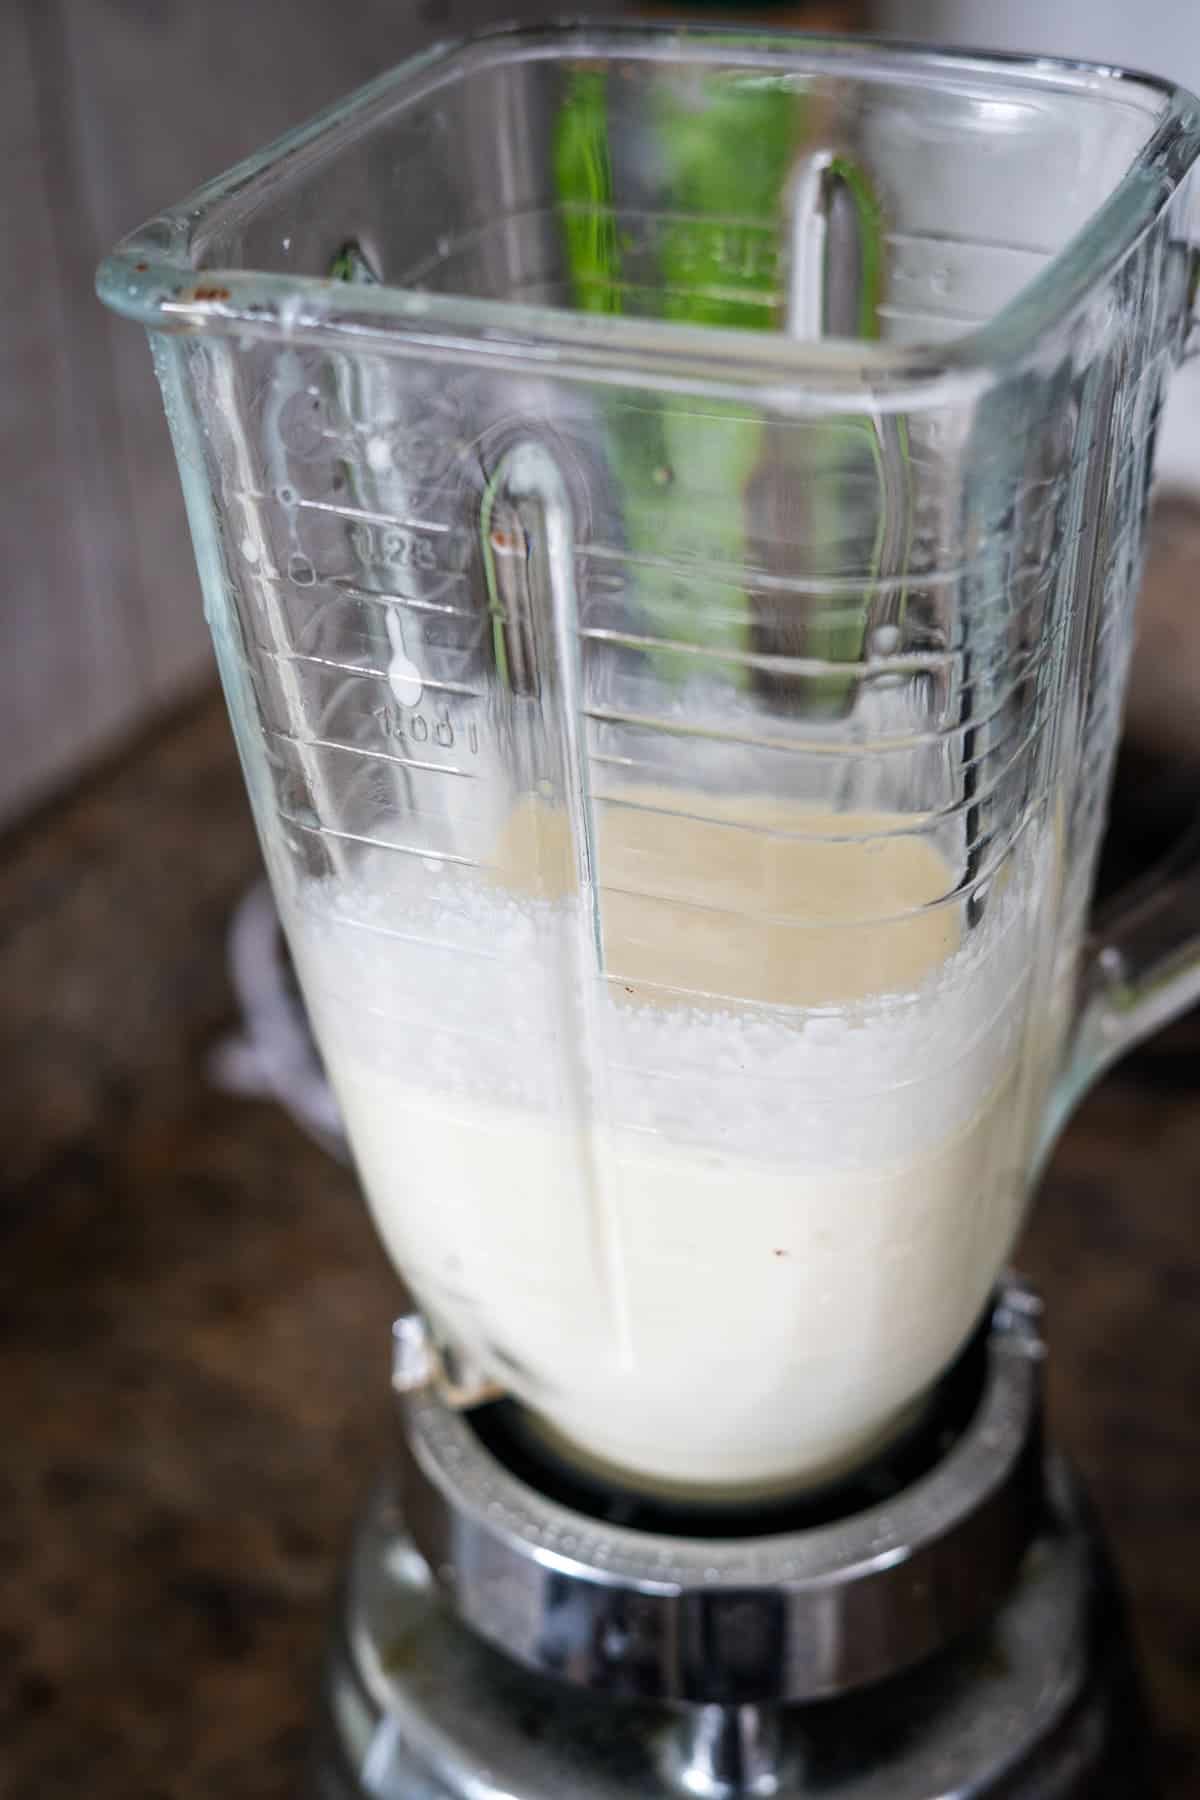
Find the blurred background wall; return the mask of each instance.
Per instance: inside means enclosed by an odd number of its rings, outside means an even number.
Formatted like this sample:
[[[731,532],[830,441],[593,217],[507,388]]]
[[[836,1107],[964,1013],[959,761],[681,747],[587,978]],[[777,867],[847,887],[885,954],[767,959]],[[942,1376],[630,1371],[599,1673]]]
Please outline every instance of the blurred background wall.
[[[96,263],[119,236],[274,136],[429,41],[513,14],[510,0],[165,0],[0,0],[0,179],[6,252],[0,272],[0,723],[0,825],[37,803],[145,721],[210,678],[209,648],[178,481],[144,337],[100,308],[91,287]]]
[[[1200,94],[1200,0],[876,0],[872,8],[876,29],[899,38],[932,43],[953,43],[1017,52],[1037,52],[1085,59],[1148,72],[1168,78]],[[1160,483],[1200,490],[1200,363],[1194,363],[1177,377],[1160,436],[1157,465]]]
[[[209,651],[178,484],[145,345],[139,333],[108,315],[92,298],[94,264],[119,236],[233,161],[426,42],[533,9],[500,0],[175,0],[7,0],[0,8],[0,178],[6,251],[0,275],[0,542],[0,825],[52,794],[144,722],[210,679]],[[827,0],[795,13],[927,39],[1057,51],[1138,64],[1200,87],[1199,0],[1006,0]],[[1165,463],[1172,479],[1200,481],[1200,374],[1171,410]]]

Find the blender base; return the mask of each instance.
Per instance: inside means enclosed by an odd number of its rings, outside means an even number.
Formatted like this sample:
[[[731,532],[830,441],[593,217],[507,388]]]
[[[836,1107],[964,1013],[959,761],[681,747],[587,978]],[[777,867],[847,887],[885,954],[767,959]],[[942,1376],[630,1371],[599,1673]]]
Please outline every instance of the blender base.
[[[768,1708],[648,1705],[578,1690],[526,1670],[480,1640],[453,1616],[410,1538],[390,1486],[377,1490],[360,1525],[344,1585],[324,1681],[312,1794],[318,1800],[678,1800],[770,1794],[778,1800],[1002,1800],[1144,1800],[1153,1793],[1148,1735],[1135,1664],[1112,1568],[1081,1489],[1060,1459],[1051,1455],[1046,1472],[1046,1517],[1010,1594],[984,1627],[899,1677],[833,1700]],[[766,1734],[770,1750],[756,1772],[756,1745]]]

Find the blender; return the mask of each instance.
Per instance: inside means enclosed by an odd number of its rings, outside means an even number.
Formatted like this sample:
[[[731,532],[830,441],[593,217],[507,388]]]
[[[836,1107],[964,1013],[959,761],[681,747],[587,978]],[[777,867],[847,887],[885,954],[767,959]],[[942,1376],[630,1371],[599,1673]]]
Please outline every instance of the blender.
[[[1074,1098],[1120,1051],[1200,995],[1195,902],[1185,858],[1098,941],[1086,923],[1128,663],[1156,423],[1169,371],[1192,344],[1198,261],[1189,209],[1200,109],[1171,85],[1112,69],[748,31],[582,25],[499,33],[418,56],[142,228],[101,269],[101,297],[149,330],[184,486],[218,660],[277,905],[370,1207],[415,1300],[390,1347],[400,1455],[366,1511],[348,1566],[323,1689],[317,1793],[394,1800],[539,1800],[817,1794],[847,1800],[1130,1795],[1150,1791],[1137,1678],[1110,1569],[1076,1479],[1042,1434],[1040,1302],[1006,1266],[1036,1174]]]

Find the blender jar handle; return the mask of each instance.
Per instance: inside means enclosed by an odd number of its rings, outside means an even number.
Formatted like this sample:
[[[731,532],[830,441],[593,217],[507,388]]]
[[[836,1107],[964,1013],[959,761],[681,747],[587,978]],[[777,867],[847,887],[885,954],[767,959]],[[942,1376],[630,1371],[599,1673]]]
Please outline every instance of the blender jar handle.
[[[1075,1018],[1059,1078],[1052,1099],[1041,1156],[1046,1156],[1064,1122],[1087,1089],[1129,1049],[1200,1001],[1200,820],[1196,821],[1173,852],[1118,898],[1091,935],[1085,948]]]

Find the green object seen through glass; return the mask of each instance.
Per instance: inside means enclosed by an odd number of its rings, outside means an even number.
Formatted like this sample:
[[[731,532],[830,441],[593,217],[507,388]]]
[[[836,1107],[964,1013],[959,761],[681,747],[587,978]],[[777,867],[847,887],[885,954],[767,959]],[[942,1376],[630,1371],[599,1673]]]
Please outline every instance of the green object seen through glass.
[[[665,81],[656,100],[656,145],[671,198],[671,214],[655,224],[651,291],[639,308],[627,266],[645,282],[647,250],[620,231],[607,75],[582,69],[570,78],[554,144],[554,174],[574,303],[588,313],[647,311],[677,323],[754,330],[778,328],[778,244],[791,171],[803,147],[808,97],[781,83],[707,84],[698,96]],[[635,560],[652,557],[664,539],[676,541],[671,512],[705,505],[704,545],[713,564],[744,570],[750,522],[745,491],[767,457],[775,455],[779,480],[787,483],[786,435],[727,407],[728,431],[690,430],[688,417],[663,404],[633,408],[606,402],[619,486],[628,498],[623,515],[629,555]],[[688,578],[645,562],[638,567],[637,598],[655,631],[710,651],[743,652],[752,647],[753,596],[731,607],[728,586]],[[837,528],[837,470],[852,472],[868,461],[879,474],[881,497],[876,563],[886,530],[879,438],[860,418],[830,419],[824,429],[832,480],[813,481],[807,499],[809,524],[822,534]],[[883,271],[882,213],[866,177],[850,158],[836,157],[829,166],[855,208],[860,260],[858,336],[876,338]],[[866,619],[866,601],[808,623],[804,654],[836,662],[855,660],[861,652]],[[831,675],[811,689],[819,709],[838,710],[848,694],[849,678]],[[684,677],[696,664],[686,651],[655,650],[655,668]],[[730,262],[727,233],[704,225],[743,222],[748,254]],[[719,604],[706,605],[706,590],[720,592]],[[689,597],[686,633],[677,623]],[[748,680],[745,664],[734,664],[737,680]]]

